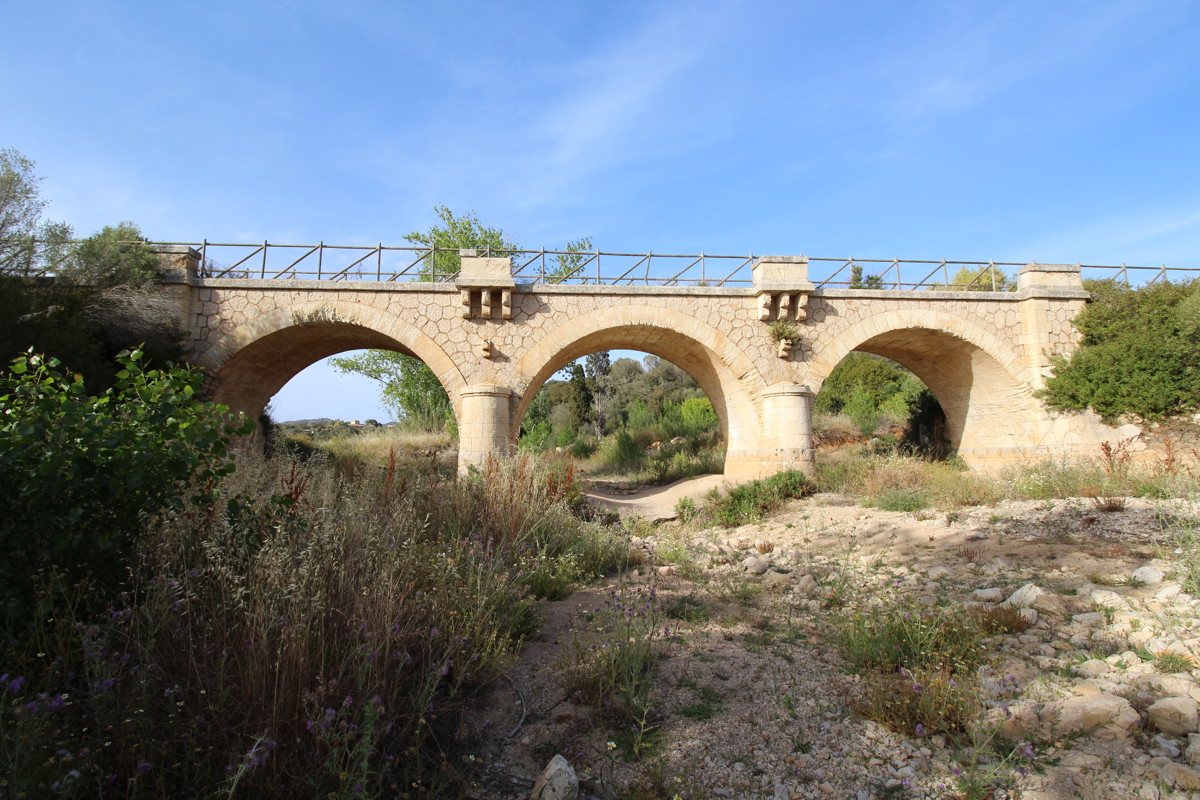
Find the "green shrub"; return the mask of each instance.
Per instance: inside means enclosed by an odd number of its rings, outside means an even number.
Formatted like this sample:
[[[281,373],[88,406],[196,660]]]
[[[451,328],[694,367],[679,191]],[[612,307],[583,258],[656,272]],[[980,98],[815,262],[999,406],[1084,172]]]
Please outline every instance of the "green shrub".
[[[868,505],[882,510],[891,511],[914,512],[927,508],[929,504],[924,495],[920,492],[902,488],[887,489],[869,500]]]
[[[1114,280],[1086,281],[1093,300],[1073,321],[1082,335],[1079,349],[1069,358],[1058,358],[1041,396],[1051,408],[1078,411],[1091,407],[1107,420],[1131,413],[1153,420],[1200,409],[1200,337],[1195,308],[1200,307],[1200,280],[1181,283],[1158,282],[1134,289]]]
[[[551,424],[547,419],[538,422],[520,436],[517,449],[541,453],[549,451],[554,441],[554,431]]]
[[[855,424],[863,435],[869,437],[873,435],[880,422],[880,410],[874,398],[865,391],[859,390],[854,392],[849,401],[845,404],[843,411]]]
[[[973,676],[957,674],[945,668],[916,668],[893,672],[871,670],[864,674],[850,706],[855,712],[884,725],[901,734],[908,736],[960,732],[979,717],[980,707],[977,684]]]
[[[681,420],[688,431],[688,435],[694,435],[698,433],[715,429],[719,425],[719,420],[711,402],[705,397],[698,397],[685,399],[679,407]]]
[[[603,464],[610,469],[618,471],[628,471],[633,470],[640,466],[643,456],[642,450],[637,444],[627,429],[623,429],[614,436],[606,439],[600,450],[600,454]]]
[[[189,487],[200,492],[192,502],[202,502],[214,483],[234,468],[226,456],[229,436],[253,430],[253,421],[234,424],[225,408],[197,399],[201,375],[188,368],[143,369],[141,350],[120,353],[116,385],[99,396],[89,395],[81,377],[62,374],[57,361],[30,354],[16,360],[0,384],[0,474],[10,477],[0,482],[0,596],[26,608],[32,597],[31,573],[40,568],[60,571],[69,586],[89,574],[103,587],[112,590],[125,584],[127,557],[148,520],[183,507]]]
[[[892,673],[901,669],[946,669],[956,672],[968,672],[981,663],[984,653],[982,642],[985,634],[978,617],[962,609],[923,608],[919,610],[899,607],[848,610],[837,622],[835,638],[843,655],[853,669],[877,669]]]
[[[727,494],[723,494],[716,488],[705,497],[704,514],[716,523],[725,527],[733,527],[761,520],[768,513],[789,499],[802,497],[812,492],[813,486],[809,478],[799,471],[792,470],[782,472],[768,478],[750,482],[731,488]]]

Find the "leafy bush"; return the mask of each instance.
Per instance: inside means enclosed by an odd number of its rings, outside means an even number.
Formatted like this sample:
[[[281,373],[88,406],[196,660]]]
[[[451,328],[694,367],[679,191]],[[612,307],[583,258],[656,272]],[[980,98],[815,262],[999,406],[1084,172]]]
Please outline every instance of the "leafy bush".
[[[868,505],[882,510],[891,511],[914,512],[928,507],[929,503],[922,493],[904,488],[895,488],[883,491],[869,500]]]
[[[873,608],[848,612],[838,621],[837,640],[843,654],[852,667],[859,669],[880,669],[892,672],[902,669],[933,668],[962,672],[970,671],[982,661],[984,633],[977,617],[961,609],[931,609],[911,610],[900,606],[885,609]]]
[[[720,422],[709,398],[698,397],[685,399],[679,407],[680,417],[690,434],[694,434],[715,429]]]
[[[1093,301],[1073,320],[1082,335],[1079,349],[1069,358],[1058,358],[1041,396],[1049,407],[1077,412],[1089,407],[1108,420],[1123,414],[1135,414],[1148,419],[1158,419],[1200,409],[1200,313],[1200,281],[1181,283],[1159,282],[1134,289],[1111,279],[1085,282]]]
[[[727,527],[733,527],[761,520],[768,513],[789,499],[803,497],[814,489],[811,481],[802,472],[791,470],[778,473],[768,478],[754,481],[734,487],[726,494],[722,494],[719,489],[714,489],[705,499],[703,513],[715,523]]]
[[[0,473],[8,477],[0,483],[0,595],[27,608],[32,596],[31,573],[40,568],[62,571],[70,584],[90,572],[101,585],[111,589],[124,583],[126,559],[149,518],[182,508],[189,485],[203,493],[234,468],[226,456],[229,436],[253,430],[253,421],[234,424],[225,408],[197,399],[201,375],[188,368],[143,369],[141,350],[120,353],[116,385],[99,396],[89,395],[81,377],[59,372],[59,362],[30,353],[16,360],[0,385]]]

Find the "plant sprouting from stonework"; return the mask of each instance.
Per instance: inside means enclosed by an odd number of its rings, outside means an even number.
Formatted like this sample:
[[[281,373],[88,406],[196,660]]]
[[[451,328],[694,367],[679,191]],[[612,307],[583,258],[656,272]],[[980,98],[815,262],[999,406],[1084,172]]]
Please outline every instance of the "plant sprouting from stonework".
[[[790,320],[782,319],[771,323],[769,327],[769,334],[772,340],[776,342],[787,342],[790,346],[794,347],[799,345],[802,339],[802,335],[800,330],[796,323]]]

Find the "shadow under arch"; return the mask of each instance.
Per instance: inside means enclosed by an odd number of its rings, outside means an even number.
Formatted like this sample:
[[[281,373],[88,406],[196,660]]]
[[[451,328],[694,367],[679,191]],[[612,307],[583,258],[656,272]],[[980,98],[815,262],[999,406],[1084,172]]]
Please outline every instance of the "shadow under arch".
[[[853,350],[884,356],[904,366],[921,379],[936,397],[945,414],[949,443],[970,465],[986,462],[989,451],[1011,450],[1015,443],[1038,441],[1042,416],[1033,396],[1028,374],[1020,362],[1020,354],[982,327],[960,319],[939,319],[940,328],[930,327],[927,313],[895,311],[872,316],[838,332],[834,343],[814,359],[807,379],[814,391],[818,391],[834,368]]]
[[[372,311],[364,312],[357,304],[326,301],[303,304],[275,310],[258,317],[221,336],[195,363],[209,371],[212,378],[214,400],[256,419],[270,400],[288,381],[306,367],[326,357],[350,350],[363,349],[385,349],[416,357],[432,369],[450,398],[457,418],[461,412],[460,390],[466,383],[456,365],[436,342],[407,322]]]
[[[719,418],[726,449],[726,464],[737,451],[755,448],[761,427],[759,411],[753,396],[766,385],[757,368],[729,339],[715,329],[688,315],[669,309],[640,306],[622,306],[587,313],[553,330],[516,363],[514,390],[518,397],[514,406],[511,431],[514,442],[533,396],[550,377],[576,359],[601,350],[627,349],[647,352],[667,360],[686,372],[694,379],[711,402]]]

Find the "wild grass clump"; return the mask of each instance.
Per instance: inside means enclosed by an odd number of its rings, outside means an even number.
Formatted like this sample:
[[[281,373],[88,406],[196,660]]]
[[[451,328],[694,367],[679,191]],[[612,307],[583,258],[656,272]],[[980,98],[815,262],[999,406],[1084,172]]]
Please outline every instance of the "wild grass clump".
[[[1163,511],[1159,513],[1158,518],[1164,549],[1170,552],[1170,557],[1173,562],[1174,577],[1181,585],[1184,591],[1194,594],[1200,593],[1200,496],[1193,495],[1178,508],[1171,511]]]
[[[753,481],[734,487],[724,494],[716,488],[706,496],[700,514],[700,519],[725,527],[733,527],[758,521],[790,499],[799,498],[811,493],[814,486],[803,472],[788,470],[764,479]]]
[[[1133,459],[1132,447],[1138,436],[1115,442],[1105,442],[1100,445],[1094,459],[1079,459],[1074,461],[1044,462],[1010,469],[1006,474],[1007,494],[1015,499],[1049,499],[1067,497],[1087,497],[1098,511],[1122,511],[1128,497],[1148,497],[1157,498],[1186,497],[1192,492],[1200,475],[1197,471],[1195,451],[1190,462],[1180,455],[1171,437],[1164,438],[1162,451],[1138,462]]]
[[[836,626],[835,639],[849,666],[860,674],[859,695],[853,707],[859,713],[906,735],[961,731],[978,716],[980,708],[975,670],[985,656],[983,640],[987,635],[977,616],[961,609],[858,608],[843,613]]]
[[[473,691],[498,675],[539,621],[533,593],[560,589],[560,581],[610,569],[626,548],[620,537],[571,516],[568,505],[577,486],[568,474],[530,462],[487,466],[479,475],[451,484],[422,472],[363,467],[351,476],[324,463],[244,462],[219,488],[223,502],[183,509],[149,532],[134,571],[134,588],[102,618],[76,618],[65,604],[28,639],[0,645],[7,686],[0,703],[0,768],[12,796],[129,796],[353,797],[414,792],[457,794],[463,775],[454,756],[461,719]]]
[[[629,587],[612,591],[602,603],[583,615],[587,628],[575,637],[563,656],[561,664],[571,698],[604,709],[622,731],[629,731],[627,745],[633,754],[640,757],[654,740],[659,714],[654,710],[656,666],[665,653],[666,645],[674,639],[653,587],[633,589]]]
[[[928,507],[929,503],[924,493],[904,488],[892,488],[883,491],[868,500],[865,505],[887,511],[915,512]]]
[[[928,461],[894,452],[882,454],[839,452],[818,461],[816,479],[819,490],[846,493],[863,498],[871,505],[887,510],[917,511],[931,506],[941,509],[952,509],[993,502],[1003,497],[1000,490],[989,477],[968,471],[959,461]]]

